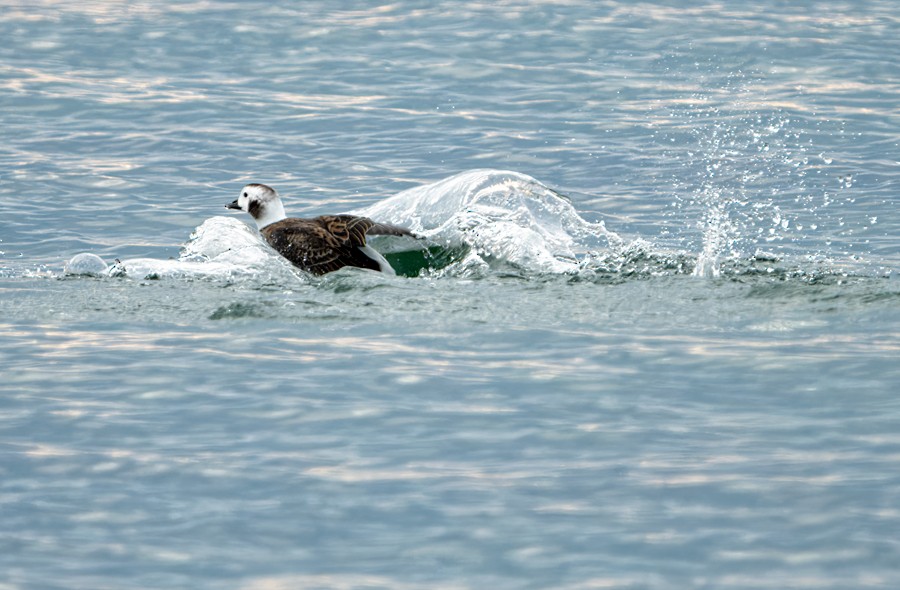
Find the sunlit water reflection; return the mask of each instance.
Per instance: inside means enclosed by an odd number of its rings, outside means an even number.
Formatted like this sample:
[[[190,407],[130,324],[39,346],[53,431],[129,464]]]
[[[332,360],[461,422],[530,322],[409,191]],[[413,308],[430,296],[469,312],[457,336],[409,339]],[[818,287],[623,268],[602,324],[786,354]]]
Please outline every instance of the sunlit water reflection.
[[[768,2],[693,6],[510,1],[495,3],[396,3],[373,8],[333,2],[276,3],[40,2],[6,7],[0,16],[0,117],[5,133],[0,174],[0,588],[892,588],[900,584],[897,547],[900,446],[898,288],[896,11],[891,3],[786,5]],[[249,180],[276,185],[293,215],[354,211],[413,227],[428,238],[417,252],[387,240],[378,244],[403,271],[397,278],[351,269],[314,279],[290,267],[224,207]]]

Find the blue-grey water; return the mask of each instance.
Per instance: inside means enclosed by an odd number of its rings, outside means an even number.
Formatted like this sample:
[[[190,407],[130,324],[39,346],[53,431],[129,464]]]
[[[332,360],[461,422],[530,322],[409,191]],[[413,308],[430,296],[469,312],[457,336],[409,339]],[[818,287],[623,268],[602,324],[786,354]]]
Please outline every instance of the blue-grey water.
[[[896,1],[629,2],[618,0],[200,2],[42,0],[1,3],[0,27],[0,589],[95,589],[870,588],[900,588],[900,12]],[[414,228],[425,240],[376,242],[401,273],[396,277],[349,269],[315,279],[291,268],[261,242],[247,217],[223,209],[248,181],[277,187],[294,216],[353,211]]]

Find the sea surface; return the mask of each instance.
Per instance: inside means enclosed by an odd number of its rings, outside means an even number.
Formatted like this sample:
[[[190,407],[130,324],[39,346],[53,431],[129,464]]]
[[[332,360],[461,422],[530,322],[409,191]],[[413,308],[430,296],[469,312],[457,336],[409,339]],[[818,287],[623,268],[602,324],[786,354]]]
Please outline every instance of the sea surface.
[[[854,2],[546,0],[349,2],[32,0],[0,4],[0,590],[587,589],[900,589],[900,5],[894,0]],[[261,241],[248,215],[224,209],[248,182],[264,182],[279,190],[291,215],[353,212],[412,228],[422,239],[373,239],[398,271],[397,277],[350,268],[317,278],[293,268]]]

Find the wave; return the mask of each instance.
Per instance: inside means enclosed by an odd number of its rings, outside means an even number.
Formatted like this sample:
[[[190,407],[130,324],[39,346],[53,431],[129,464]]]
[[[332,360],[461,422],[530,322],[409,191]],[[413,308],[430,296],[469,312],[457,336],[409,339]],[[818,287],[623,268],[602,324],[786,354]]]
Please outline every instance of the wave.
[[[715,273],[709,273],[709,260],[683,251],[665,252],[642,238],[626,240],[606,228],[603,221],[588,221],[578,213],[568,198],[527,175],[511,171],[472,170],[423,186],[410,189],[354,212],[379,221],[408,227],[425,239],[416,241],[388,236],[372,236],[371,245],[382,252],[401,276],[468,277],[510,273],[526,277],[565,275],[587,280],[623,280],[628,278],[678,274],[715,276],[758,275],[813,280],[834,273],[834,269],[808,263],[813,268],[787,267],[775,256],[761,253],[746,259],[716,259]],[[94,255],[80,254],[66,264],[66,275],[123,276],[140,279],[187,278],[236,280],[247,279],[276,283],[317,280],[294,267],[267,245],[256,230],[238,218],[217,216],[206,220],[196,228],[176,259],[164,260],[145,258],[117,261],[109,266]]]
[[[460,254],[452,257],[449,272],[475,272],[498,266],[514,268],[529,273],[563,273],[576,272],[587,257],[623,242],[617,235],[607,230],[603,222],[589,222],[581,217],[567,198],[526,175],[512,171],[471,170],[432,184],[408,190],[356,212],[372,218],[406,226],[445,250]]]
[[[184,244],[177,259],[138,258],[118,260],[108,264],[94,254],[83,253],[75,256],[66,265],[64,271],[66,275],[125,277],[140,279],[188,278],[233,280],[242,278],[271,277],[279,275],[283,278],[297,277],[292,266],[265,243],[256,231],[238,219],[220,216],[216,216],[206,220],[192,232],[188,242]]]

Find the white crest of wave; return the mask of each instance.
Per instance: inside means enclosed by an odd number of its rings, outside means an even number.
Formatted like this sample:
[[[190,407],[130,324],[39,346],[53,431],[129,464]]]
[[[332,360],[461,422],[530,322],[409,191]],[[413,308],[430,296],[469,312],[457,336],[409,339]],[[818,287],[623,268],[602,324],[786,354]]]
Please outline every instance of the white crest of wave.
[[[618,236],[606,230],[603,222],[589,222],[579,215],[568,199],[527,175],[510,171],[486,170],[471,170],[434,183],[408,190],[356,212],[376,220],[404,226],[444,247],[464,245],[470,247],[468,264],[500,261],[532,272],[545,273],[560,273],[578,271],[580,261],[594,252],[608,249],[611,243],[620,244]]]
[[[273,259],[277,260],[281,259],[264,241],[257,230],[235,217],[215,216],[203,222],[192,234],[189,241],[185,244],[179,257],[179,262],[197,262],[225,264],[250,272],[261,269],[270,264]]]
[[[234,278],[244,276],[254,276],[280,267],[291,267],[268,246],[254,229],[235,218],[217,216],[208,219],[195,229],[177,259],[136,258],[119,261],[108,267],[96,256],[87,257],[83,254],[76,255],[66,266],[66,274],[87,274],[115,276],[126,276],[137,279],[152,278]]]
[[[244,276],[254,276],[283,269],[290,272],[290,264],[269,247],[256,230],[237,218],[216,216],[206,220],[193,231],[188,242],[184,244],[178,259],[170,260],[142,259],[125,260],[122,265],[129,276],[187,277],[208,278],[236,278]]]

